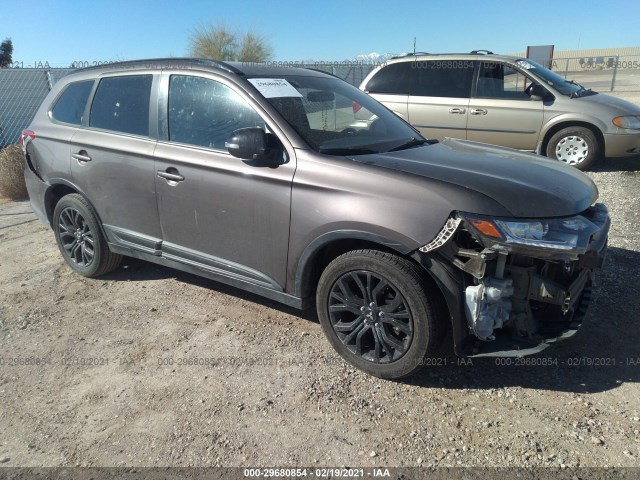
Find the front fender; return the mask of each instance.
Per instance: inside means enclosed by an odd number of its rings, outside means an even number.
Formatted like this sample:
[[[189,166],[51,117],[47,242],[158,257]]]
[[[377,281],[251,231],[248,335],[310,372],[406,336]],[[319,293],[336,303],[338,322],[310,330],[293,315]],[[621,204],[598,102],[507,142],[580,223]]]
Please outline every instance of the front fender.
[[[605,122],[599,118],[591,115],[585,114],[577,115],[574,113],[563,113],[553,117],[545,122],[539,139],[545,139],[549,131],[562,124],[571,125],[589,124],[598,129],[600,132],[605,133],[609,129]]]
[[[308,287],[314,271],[315,260],[320,251],[325,247],[333,243],[345,240],[352,241],[364,241],[383,246],[402,255],[408,254],[412,249],[406,245],[383,235],[357,230],[336,230],[322,234],[309,243],[300,256],[296,270],[294,282],[294,291],[296,296],[302,298],[308,297],[311,293]]]

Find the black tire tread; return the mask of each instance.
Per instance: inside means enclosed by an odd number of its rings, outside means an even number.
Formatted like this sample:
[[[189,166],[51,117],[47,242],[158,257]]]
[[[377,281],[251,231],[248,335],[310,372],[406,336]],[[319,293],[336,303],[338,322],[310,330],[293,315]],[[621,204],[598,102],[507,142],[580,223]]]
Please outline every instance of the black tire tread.
[[[428,357],[433,352],[437,351],[446,330],[440,319],[444,318],[439,315],[442,311],[438,299],[429,293],[432,287],[437,288],[424,271],[417,265],[408,259],[397,255],[382,251],[370,249],[359,249],[347,252],[337,257],[328,264],[325,270],[336,264],[358,257],[375,258],[397,269],[415,289],[424,292],[422,303],[425,310],[429,327],[428,345],[424,357]],[[396,379],[410,377],[423,367],[417,361],[414,368],[399,375],[378,375],[373,372],[368,372],[383,378]],[[320,290],[320,282],[317,289]]]
[[[95,238],[99,246],[100,254],[100,260],[98,265],[94,272],[87,273],[74,268],[75,271],[89,278],[95,278],[106,274],[118,268],[122,261],[122,256],[111,251],[100,227],[98,219],[92,207],[86,199],[80,194],[75,193],[66,195],[59,200],[55,208],[54,218],[57,218],[58,207],[62,201],[71,202],[77,202],[89,212],[92,217],[91,219],[96,226]],[[56,228],[54,223],[54,229]]]

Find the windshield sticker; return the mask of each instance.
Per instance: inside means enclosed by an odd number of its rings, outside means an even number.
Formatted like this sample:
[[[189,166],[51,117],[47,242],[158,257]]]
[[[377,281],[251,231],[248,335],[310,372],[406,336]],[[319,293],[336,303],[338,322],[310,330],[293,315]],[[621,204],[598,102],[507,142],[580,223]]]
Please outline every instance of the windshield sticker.
[[[248,79],[258,90],[265,98],[282,97],[302,97],[303,95],[294,88],[286,79],[264,78],[255,78],[251,79]]]
[[[516,63],[523,68],[528,70],[529,69],[533,68],[533,65],[530,63],[524,60],[518,60]]]

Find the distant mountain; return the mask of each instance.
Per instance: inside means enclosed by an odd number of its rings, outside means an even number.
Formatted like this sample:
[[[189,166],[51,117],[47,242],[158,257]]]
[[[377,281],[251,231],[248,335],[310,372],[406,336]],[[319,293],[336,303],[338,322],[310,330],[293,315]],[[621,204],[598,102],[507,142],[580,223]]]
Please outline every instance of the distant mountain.
[[[382,63],[388,60],[397,54],[387,53],[381,54],[376,52],[372,52],[372,53],[356,55],[356,56],[349,59],[349,61],[353,61],[365,63]]]

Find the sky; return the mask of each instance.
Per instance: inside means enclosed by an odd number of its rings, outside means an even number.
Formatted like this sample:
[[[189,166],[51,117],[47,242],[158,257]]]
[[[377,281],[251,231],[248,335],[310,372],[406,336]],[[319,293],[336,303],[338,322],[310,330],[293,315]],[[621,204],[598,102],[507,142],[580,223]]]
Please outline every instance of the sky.
[[[14,46],[13,60],[26,67],[48,62],[50,66],[67,66],[73,61],[94,62],[188,55],[190,38],[195,27],[221,22],[238,32],[257,31],[270,41],[274,53],[273,60],[284,61],[310,60],[321,61],[343,60],[370,53],[400,53],[412,50],[415,36],[417,51],[440,52],[466,52],[476,49],[487,49],[497,53],[524,52],[527,45],[555,45],[555,50],[640,46],[640,0],[586,0],[439,1],[322,0],[318,2],[249,0],[218,1],[214,0],[110,0],[0,0],[0,41],[10,36]]]

